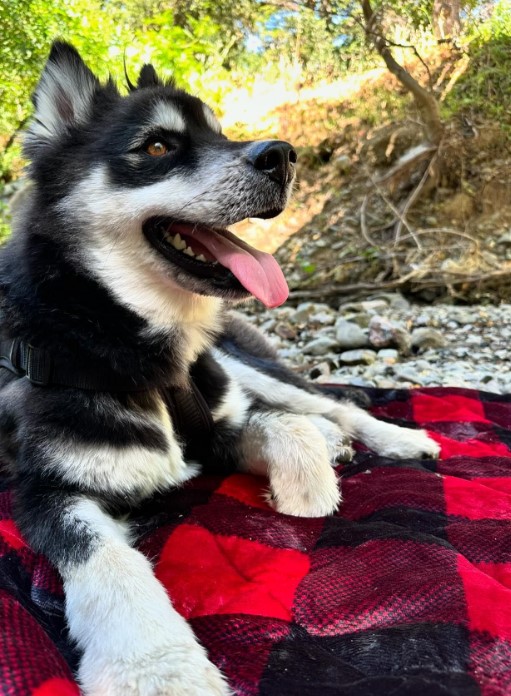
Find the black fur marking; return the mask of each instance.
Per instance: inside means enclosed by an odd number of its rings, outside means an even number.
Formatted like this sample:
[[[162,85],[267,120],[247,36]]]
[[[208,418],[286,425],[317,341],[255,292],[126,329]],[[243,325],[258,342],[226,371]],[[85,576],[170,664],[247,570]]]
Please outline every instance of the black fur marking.
[[[202,394],[210,409],[213,410],[219,406],[225,393],[229,379],[223,368],[216,362],[209,352],[204,352],[190,368],[190,374],[196,385]]]
[[[148,103],[145,89],[137,90],[130,96],[128,101],[121,101],[111,116],[111,123],[98,138],[95,163],[107,163],[113,183],[125,187],[136,187],[157,183],[172,173],[188,176],[198,167],[205,150],[210,157],[221,156],[223,152],[241,151],[247,146],[243,143],[232,143],[210,128],[204,115],[203,102],[171,86],[152,87],[152,100]],[[152,123],[154,103],[168,103],[169,107],[181,114],[186,124],[186,133],[169,131],[162,125],[147,126]],[[159,157],[152,157],[146,153],[142,145],[149,137],[160,139],[170,145],[169,154]],[[140,148],[133,149],[133,142],[141,142]]]
[[[147,421],[147,417],[153,415],[150,410],[145,412],[136,403],[137,394],[130,395],[99,393],[77,390],[46,389],[41,396],[39,408],[44,408],[44,430],[48,438],[56,437],[63,440],[68,439],[82,445],[109,445],[116,447],[141,446],[149,450],[164,452],[169,448],[164,432],[155,425]],[[37,414],[33,414],[33,421],[37,418]]]
[[[43,554],[57,567],[68,564],[75,564],[87,561],[98,544],[98,535],[85,524],[75,521],[69,513],[80,497],[76,491],[65,486],[59,481],[33,473],[18,476],[14,509],[15,518],[21,532],[34,550]],[[27,466],[35,467],[36,462],[27,462]]]
[[[2,332],[5,338],[17,337],[46,349],[52,354],[71,364],[75,361],[85,363],[93,369],[95,365],[107,367],[121,376],[137,375],[150,381],[166,380],[176,373],[176,382],[181,380],[179,353],[180,334],[153,336],[149,339],[145,334],[148,327],[144,320],[115,301],[108,291],[67,260],[58,239],[54,240],[37,233],[29,233],[26,238],[14,236],[0,252],[0,309],[2,316]]]

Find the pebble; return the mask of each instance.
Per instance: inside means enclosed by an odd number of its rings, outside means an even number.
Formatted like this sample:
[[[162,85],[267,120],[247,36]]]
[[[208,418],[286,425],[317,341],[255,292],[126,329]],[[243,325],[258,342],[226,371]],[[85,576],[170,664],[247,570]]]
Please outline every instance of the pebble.
[[[342,303],[338,310],[323,303],[305,302],[296,307],[289,305],[267,311],[253,304],[243,309],[248,320],[263,329],[275,346],[284,362],[317,382],[386,388],[413,388],[419,386],[454,386],[498,393],[511,393],[511,304],[462,306],[446,304],[414,305],[397,293],[387,293],[361,302]]]
[[[376,359],[377,355],[375,351],[367,349],[353,349],[355,350],[343,351],[339,356],[340,362],[351,365],[362,364],[372,364]]]
[[[358,324],[341,319],[335,321],[336,337],[339,348],[348,349],[352,349],[366,347],[369,343],[367,334]]]
[[[337,342],[335,338],[330,338],[325,336],[321,336],[305,344],[303,351],[312,355],[325,355],[331,351],[335,347],[337,347]]]
[[[371,345],[377,348],[384,348],[390,346],[396,346],[403,355],[407,355],[410,351],[411,343],[411,337],[407,330],[401,323],[379,315],[375,315],[370,319],[369,326],[369,341]]]
[[[447,346],[447,341],[444,335],[439,331],[435,329],[427,327],[413,329],[411,336],[411,347],[418,352],[422,352],[429,348],[441,348]]]

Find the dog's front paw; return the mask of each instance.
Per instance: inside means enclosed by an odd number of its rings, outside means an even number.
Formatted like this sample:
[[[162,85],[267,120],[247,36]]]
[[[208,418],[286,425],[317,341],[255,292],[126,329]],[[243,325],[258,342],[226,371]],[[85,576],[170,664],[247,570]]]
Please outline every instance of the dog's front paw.
[[[440,453],[440,446],[428,436],[427,432],[423,430],[415,430],[392,425],[393,431],[387,433],[385,438],[379,442],[377,449],[378,453],[389,458],[404,459],[415,459],[419,458],[426,459],[437,459]]]
[[[310,466],[304,469],[301,476],[288,479],[280,476],[270,477],[270,493],[268,501],[278,512],[289,515],[303,517],[323,517],[333,514],[339,507],[341,500],[341,495],[336,474],[329,461],[316,458],[310,462]]]
[[[178,644],[170,643],[148,653],[142,652],[128,656],[98,656],[86,651],[81,663],[79,673],[79,680],[85,696],[229,696],[233,695],[219,670],[209,661],[203,648],[197,643],[188,643]]]

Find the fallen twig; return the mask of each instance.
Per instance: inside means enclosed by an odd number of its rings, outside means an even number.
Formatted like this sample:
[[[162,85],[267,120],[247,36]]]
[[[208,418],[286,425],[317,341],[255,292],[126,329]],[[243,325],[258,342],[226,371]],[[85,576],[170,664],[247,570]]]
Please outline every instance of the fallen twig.
[[[351,284],[333,284],[314,289],[292,291],[289,297],[290,301],[297,300],[326,298],[330,297],[362,294],[365,295],[381,291],[394,290],[399,289],[411,281],[422,289],[431,288],[447,289],[451,286],[468,285],[474,285],[487,282],[508,276],[511,284],[511,268],[507,268],[482,274],[467,274],[455,271],[449,271],[441,272],[432,277],[431,271],[424,269],[416,269],[402,277],[394,280],[375,283],[364,282]]]

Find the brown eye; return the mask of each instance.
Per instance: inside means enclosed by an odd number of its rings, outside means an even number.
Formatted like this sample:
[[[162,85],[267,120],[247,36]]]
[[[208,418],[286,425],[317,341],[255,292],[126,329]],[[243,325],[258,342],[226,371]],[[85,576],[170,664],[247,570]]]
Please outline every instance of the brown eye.
[[[147,144],[145,149],[148,154],[154,157],[159,157],[164,155],[168,153],[168,148],[166,144],[160,141],[152,141]]]

